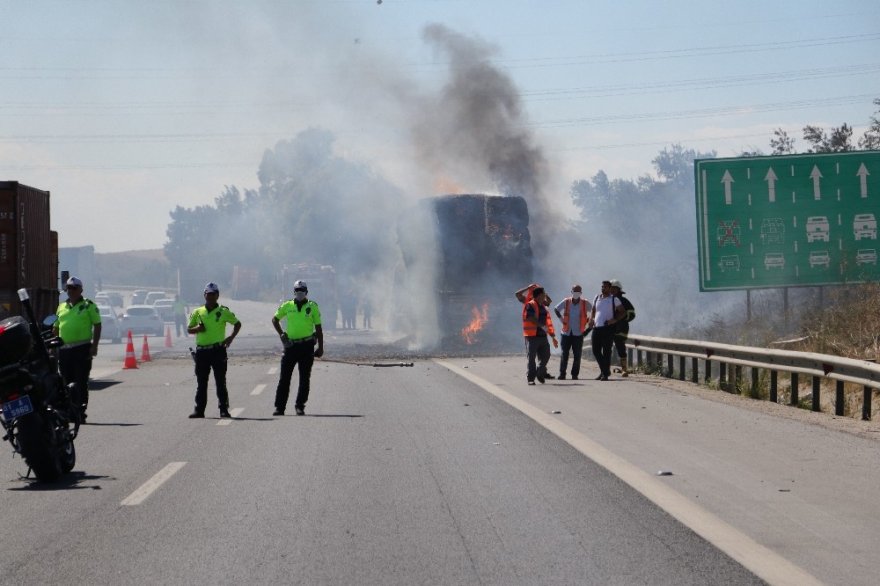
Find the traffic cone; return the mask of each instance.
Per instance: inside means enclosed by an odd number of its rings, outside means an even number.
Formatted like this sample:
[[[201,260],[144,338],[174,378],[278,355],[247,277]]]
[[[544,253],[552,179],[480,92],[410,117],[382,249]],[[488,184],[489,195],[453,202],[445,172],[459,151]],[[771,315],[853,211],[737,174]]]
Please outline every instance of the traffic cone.
[[[147,334],[144,334],[143,344],[142,349],[141,362],[147,362],[151,361],[148,343]]]
[[[164,344],[165,348],[171,348],[173,347],[173,343],[172,339],[170,326],[166,326],[166,333],[165,342]]]
[[[128,330],[128,340],[127,344],[123,369],[136,369],[138,368],[136,359],[135,354],[131,330]]]

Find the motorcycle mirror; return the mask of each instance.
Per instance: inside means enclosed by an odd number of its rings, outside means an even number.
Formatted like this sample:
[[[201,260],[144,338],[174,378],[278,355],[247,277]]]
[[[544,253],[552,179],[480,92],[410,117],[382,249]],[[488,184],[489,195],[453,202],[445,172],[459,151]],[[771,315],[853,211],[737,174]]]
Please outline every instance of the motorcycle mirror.
[[[55,314],[51,314],[47,316],[46,316],[42,322],[42,325],[47,328],[51,328],[57,320],[57,315]]]

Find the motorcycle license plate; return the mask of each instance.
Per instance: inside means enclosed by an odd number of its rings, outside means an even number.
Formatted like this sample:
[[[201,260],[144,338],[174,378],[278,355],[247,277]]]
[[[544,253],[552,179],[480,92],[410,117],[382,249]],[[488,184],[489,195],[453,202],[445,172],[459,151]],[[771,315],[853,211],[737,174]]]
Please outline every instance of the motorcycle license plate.
[[[2,406],[3,417],[7,421],[26,415],[32,412],[33,410],[32,404],[29,396],[25,395],[13,400],[3,403]]]

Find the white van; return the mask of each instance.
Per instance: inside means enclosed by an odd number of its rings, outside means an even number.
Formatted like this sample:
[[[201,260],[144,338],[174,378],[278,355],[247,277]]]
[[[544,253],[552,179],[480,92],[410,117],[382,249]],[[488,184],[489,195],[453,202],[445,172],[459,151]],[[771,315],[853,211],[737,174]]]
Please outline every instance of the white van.
[[[865,238],[875,240],[877,235],[877,223],[874,215],[870,213],[865,214],[855,214],[853,224],[854,236],[857,241]]]
[[[818,240],[826,242],[829,242],[830,238],[830,230],[828,218],[825,216],[816,216],[812,217],[808,217],[806,224],[807,242],[809,243]]]

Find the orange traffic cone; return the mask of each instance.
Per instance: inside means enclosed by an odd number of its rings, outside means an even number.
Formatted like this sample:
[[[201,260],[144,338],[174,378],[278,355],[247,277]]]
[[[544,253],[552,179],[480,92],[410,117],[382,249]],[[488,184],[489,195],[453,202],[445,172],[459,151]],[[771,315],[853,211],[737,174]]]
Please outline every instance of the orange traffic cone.
[[[173,343],[172,339],[170,326],[166,326],[166,334],[164,346],[167,348],[171,348],[173,347]]]
[[[136,369],[138,368],[136,359],[135,354],[131,330],[128,330],[128,340],[127,344],[123,369]]]
[[[143,344],[142,349],[141,362],[147,362],[151,361],[148,343],[147,335],[144,334]]]

